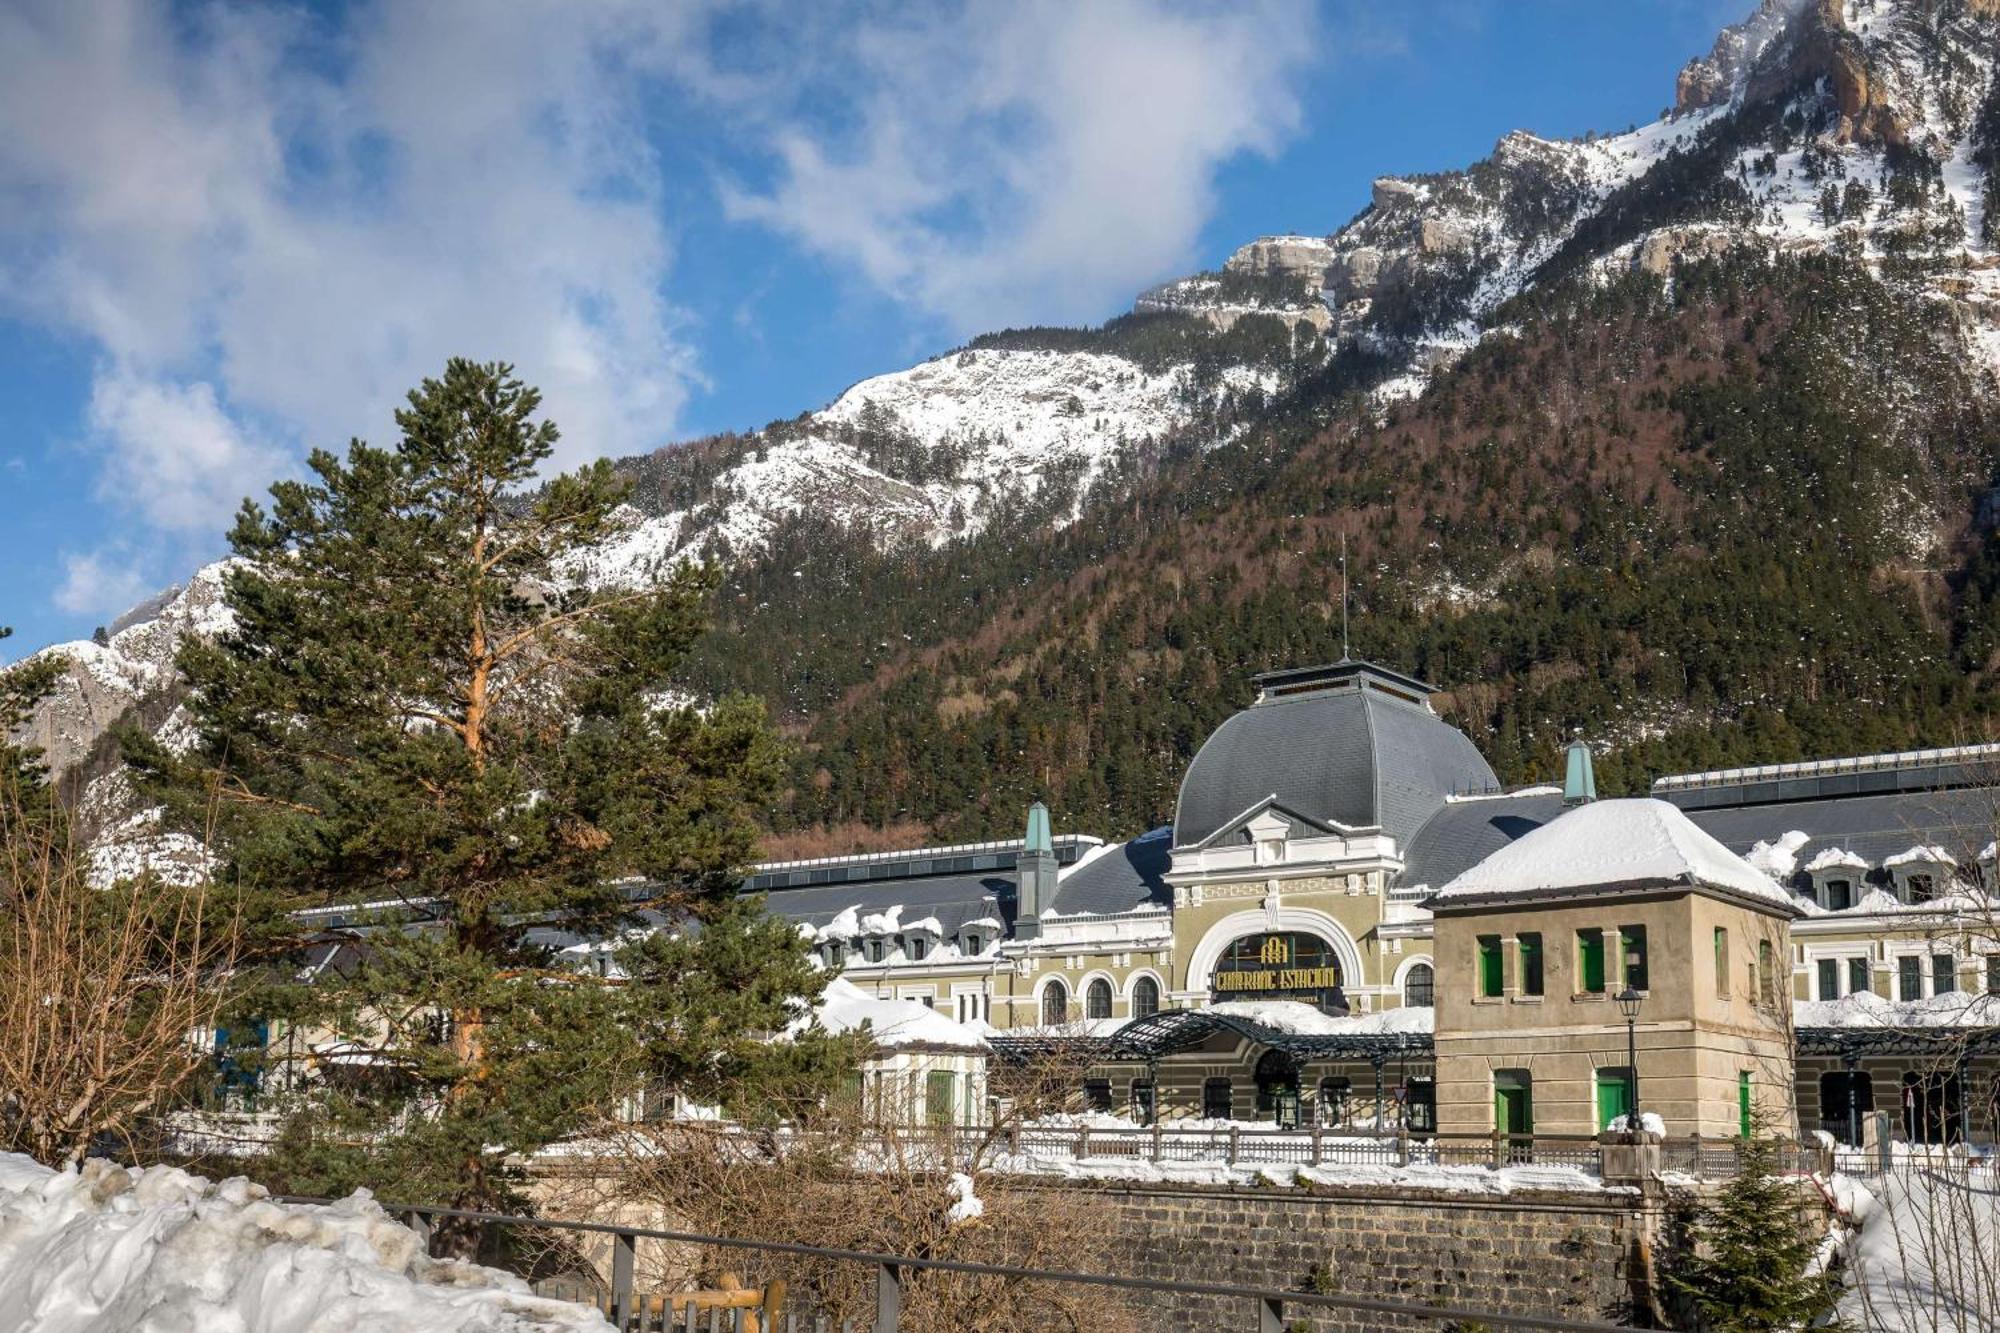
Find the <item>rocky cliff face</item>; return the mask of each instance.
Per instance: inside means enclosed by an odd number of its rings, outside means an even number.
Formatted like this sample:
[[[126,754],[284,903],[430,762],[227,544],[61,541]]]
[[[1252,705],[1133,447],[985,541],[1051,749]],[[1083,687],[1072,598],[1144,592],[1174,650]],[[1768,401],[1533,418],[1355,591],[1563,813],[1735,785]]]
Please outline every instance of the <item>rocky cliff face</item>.
[[[1673,111],[1660,121],[1610,136],[1558,142],[1520,131],[1503,137],[1489,157],[1461,171],[1377,180],[1369,207],[1320,243],[1313,238],[1269,237],[1239,251],[1228,267],[1309,281],[1317,268],[1330,344],[1359,343],[1403,357],[1412,373],[1394,382],[1404,393],[1421,390],[1424,369],[1452,357],[1481,337],[1505,302],[1538,284],[1588,265],[1667,272],[1676,257],[1742,246],[1838,248],[1959,302],[1989,347],[1996,293],[1986,276],[1997,262],[1987,205],[2000,155],[2000,94],[1991,77],[2000,43],[2000,0],[1767,0],[1679,73]],[[1165,286],[1175,309],[1197,308],[1209,292],[1199,278]],[[1140,308],[1162,307],[1156,291]]]

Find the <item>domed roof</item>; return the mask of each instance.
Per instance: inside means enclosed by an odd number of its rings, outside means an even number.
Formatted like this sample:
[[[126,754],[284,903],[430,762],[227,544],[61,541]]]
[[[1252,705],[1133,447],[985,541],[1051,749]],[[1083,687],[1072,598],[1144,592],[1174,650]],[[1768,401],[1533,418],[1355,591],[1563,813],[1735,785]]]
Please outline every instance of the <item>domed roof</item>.
[[[1499,784],[1494,772],[1465,735],[1436,716],[1427,703],[1432,688],[1409,677],[1364,663],[1342,662],[1330,666],[1271,673],[1257,677],[1260,699],[1222,724],[1193,758],[1180,788],[1173,844],[1187,848],[1209,839],[1267,797],[1306,818],[1353,827],[1381,827],[1405,846],[1450,794],[1492,790]]]

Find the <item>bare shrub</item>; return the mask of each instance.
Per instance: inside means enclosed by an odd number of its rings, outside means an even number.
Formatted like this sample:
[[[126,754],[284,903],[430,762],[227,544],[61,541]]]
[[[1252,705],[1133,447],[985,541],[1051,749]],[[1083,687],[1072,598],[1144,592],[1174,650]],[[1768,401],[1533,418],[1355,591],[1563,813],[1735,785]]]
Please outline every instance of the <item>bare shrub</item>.
[[[1084,1186],[1052,1186],[989,1171],[988,1157],[1005,1138],[1006,1125],[984,1132],[881,1123],[849,1106],[834,1109],[786,1131],[761,1134],[709,1123],[679,1121],[613,1125],[598,1139],[599,1152],[550,1182],[545,1196],[551,1215],[656,1225],[714,1235],[917,1257],[1085,1272],[1115,1272],[1115,1240]],[[1018,1278],[912,1269],[905,1272],[901,1307],[909,1327],[967,1331],[1073,1330],[1110,1333],[1137,1327],[1122,1295],[1105,1289],[1033,1282]],[[726,1272],[754,1284],[783,1278],[799,1307],[864,1322],[874,1308],[876,1271],[865,1263],[686,1245],[641,1253],[641,1285],[658,1292],[714,1287]],[[969,1181],[983,1211],[970,1218],[955,1214],[954,1174]]]
[[[138,1120],[170,1099],[205,1061],[197,1042],[211,1032],[225,995],[220,980],[234,963],[240,933],[234,912],[218,907],[208,883],[173,884],[147,876],[104,889],[93,887],[61,823],[29,805],[12,784],[0,784],[0,1141],[53,1167],[80,1160],[96,1144],[127,1135]]]

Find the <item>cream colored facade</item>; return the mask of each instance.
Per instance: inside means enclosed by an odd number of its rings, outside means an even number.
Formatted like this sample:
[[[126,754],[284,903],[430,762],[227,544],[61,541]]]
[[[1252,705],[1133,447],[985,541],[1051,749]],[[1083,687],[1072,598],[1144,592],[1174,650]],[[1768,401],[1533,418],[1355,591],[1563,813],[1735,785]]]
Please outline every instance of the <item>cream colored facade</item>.
[[[1674,1132],[1722,1137],[1738,1133],[1746,1084],[1758,1114],[1780,1133],[1795,1132],[1785,918],[1689,890],[1610,894],[1466,912],[1439,908],[1435,930],[1439,955],[1473,984],[1440,987],[1435,1040],[1440,1130],[1481,1134],[1496,1129],[1496,1085],[1513,1082],[1530,1090],[1534,1133],[1592,1135],[1603,1126],[1604,1095],[1621,1091],[1629,1076],[1628,1042],[1636,1046],[1640,1109],[1659,1114]],[[1496,948],[1503,967],[1499,995],[1485,995],[1481,984],[1481,941]],[[1523,941],[1532,941],[1542,957],[1540,989],[1532,991],[1523,974]],[[1643,998],[1630,1031],[1613,998],[1629,985]],[[1602,963],[1593,989],[1583,976],[1586,948],[1595,948]],[[1627,945],[1643,940],[1637,959]]]

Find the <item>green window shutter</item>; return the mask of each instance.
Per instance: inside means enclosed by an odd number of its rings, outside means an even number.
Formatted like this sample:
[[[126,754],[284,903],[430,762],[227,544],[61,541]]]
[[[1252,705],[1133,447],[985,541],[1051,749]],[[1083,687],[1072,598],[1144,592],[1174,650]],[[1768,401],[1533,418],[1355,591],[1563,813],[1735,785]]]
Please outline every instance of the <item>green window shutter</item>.
[[[1818,982],[1818,1000],[1829,1001],[1839,998],[1839,965],[1836,959],[1820,959],[1817,964]]]
[[[1624,985],[1643,991],[1649,989],[1649,982],[1646,929],[1643,925],[1620,927],[1621,959],[1621,976]]]
[[[1523,933],[1518,938],[1520,973],[1519,988],[1520,994],[1538,996],[1543,994],[1544,985],[1543,974],[1542,939],[1540,933]]]
[[[1500,997],[1504,992],[1504,983],[1500,936],[1479,936],[1478,941],[1478,955],[1480,995],[1489,998]]]
[[[1869,960],[1865,958],[1853,958],[1848,960],[1848,989],[1850,994],[1867,992],[1872,990],[1871,972]]]
[[[948,1124],[952,1122],[955,1100],[955,1076],[953,1072],[933,1070],[927,1074],[927,1121],[932,1124]]]
[[[1589,993],[1602,993],[1605,989],[1605,965],[1603,933],[1597,930],[1582,930],[1577,932],[1577,947],[1579,964],[1580,990]]]
[[[1747,1140],[1751,1136],[1752,1126],[1752,1074],[1748,1070],[1739,1073],[1739,1136]]]
[[[1728,962],[1728,933],[1726,928],[1716,927],[1713,933],[1713,943],[1716,993],[1718,997],[1727,998],[1730,993]]]

